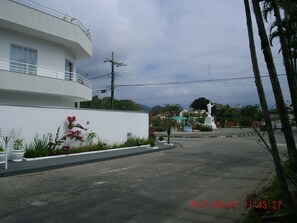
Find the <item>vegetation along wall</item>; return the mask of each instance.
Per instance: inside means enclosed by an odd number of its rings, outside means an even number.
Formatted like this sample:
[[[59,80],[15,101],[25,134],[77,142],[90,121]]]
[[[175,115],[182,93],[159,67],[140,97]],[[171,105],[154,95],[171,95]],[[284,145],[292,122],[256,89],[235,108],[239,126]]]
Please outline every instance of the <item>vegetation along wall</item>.
[[[97,136],[101,141],[105,141],[107,143],[121,143],[127,140],[128,135],[134,137],[147,138],[149,125],[148,120],[148,114],[141,112],[130,112],[87,109],[56,108],[36,107],[11,106],[0,105],[0,128],[21,128],[21,133],[20,138],[24,139],[24,143],[31,143],[36,135],[40,138],[49,134],[50,133],[55,137],[58,128],[60,127],[60,135],[64,133],[69,127],[68,117],[75,117],[75,123],[81,125],[86,131],[84,132],[95,132]]]

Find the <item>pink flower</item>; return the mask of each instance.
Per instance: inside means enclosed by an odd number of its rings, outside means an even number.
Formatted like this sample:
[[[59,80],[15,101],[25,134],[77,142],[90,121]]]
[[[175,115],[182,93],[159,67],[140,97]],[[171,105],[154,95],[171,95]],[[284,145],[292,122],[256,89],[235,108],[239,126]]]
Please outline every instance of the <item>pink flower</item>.
[[[62,149],[70,149],[70,146],[63,146]]]
[[[72,124],[75,120],[76,122],[76,117],[74,116],[68,116],[67,118],[68,122],[72,122]]]
[[[88,130],[83,127],[83,126],[78,123],[79,124],[74,124],[75,120],[76,122],[76,117],[74,116],[69,116],[67,117],[68,125],[68,130],[65,134],[67,138],[68,137],[72,139],[75,138],[75,140],[83,141],[83,136],[82,136],[80,131],[79,130],[73,131],[72,129],[75,127],[85,130]]]
[[[76,121],[76,117],[74,116],[69,116],[67,117],[68,123],[68,129],[72,129],[74,126],[75,125],[72,123]]]

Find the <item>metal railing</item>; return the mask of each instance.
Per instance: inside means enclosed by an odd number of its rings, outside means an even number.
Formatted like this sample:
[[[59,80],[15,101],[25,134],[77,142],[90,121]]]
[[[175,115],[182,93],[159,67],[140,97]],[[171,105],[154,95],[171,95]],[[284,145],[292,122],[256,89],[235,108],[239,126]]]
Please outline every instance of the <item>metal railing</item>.
[[[89,39],[91,42],[92,40],[91,35],[89,29],[86,29],[80,21],[76,18],[46,6],[36,2],[32,0],[9,0],[11,1],[33,9],[49,15],[65,21],[73,24],[79,27],[85,34]]]
[[[8,71],[21,73],[31,75],[41,76],[51,78],[60,79],[69,81],[73,81],[82,84],[87,87],[92,88],[92,82],[89,80],[78,74],[74,72],[67,72],[67,71],[50,68],[35,65],[31,64],[23,63],[15,61],[8,60],[2,59],[0,57],[0,70],[4,70]]]

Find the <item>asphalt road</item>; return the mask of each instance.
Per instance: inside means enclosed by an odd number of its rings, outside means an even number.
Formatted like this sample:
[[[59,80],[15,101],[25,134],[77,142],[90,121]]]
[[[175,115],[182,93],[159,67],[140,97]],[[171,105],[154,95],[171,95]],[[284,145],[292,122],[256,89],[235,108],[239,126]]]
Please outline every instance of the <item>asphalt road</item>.
[[[0,178],[0,223],[29,222],[116,222],[143,223],[160,222],[237,222],[246,212],[243,207],[246,195],[265,183],[274,172],[272,160],[269,153],[258,144],[255,136],[236,138],[226,138],[172,139],[181,146],[171,150],[77,166],[31,174],[10,177]]]

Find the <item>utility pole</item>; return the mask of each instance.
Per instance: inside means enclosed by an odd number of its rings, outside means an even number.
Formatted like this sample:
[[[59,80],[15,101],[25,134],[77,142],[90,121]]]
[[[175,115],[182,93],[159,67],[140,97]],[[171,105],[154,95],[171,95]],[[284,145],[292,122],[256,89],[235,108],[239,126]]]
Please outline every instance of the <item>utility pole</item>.
[[[108,62],[111,63],[111,110],[114,110],[114,91],[115,85],[114,87],[115,77],[114,66],[118,67],[122,66],[126,66],[128,64],[121,63],[114,60],[114,52],[112,52],[112,59],[108,59],[108,57],[104,62],[104,63]]]

